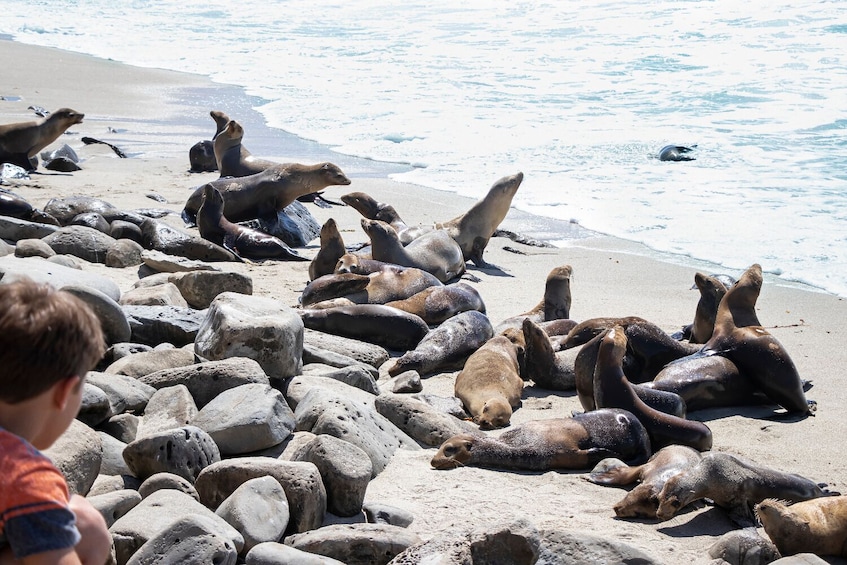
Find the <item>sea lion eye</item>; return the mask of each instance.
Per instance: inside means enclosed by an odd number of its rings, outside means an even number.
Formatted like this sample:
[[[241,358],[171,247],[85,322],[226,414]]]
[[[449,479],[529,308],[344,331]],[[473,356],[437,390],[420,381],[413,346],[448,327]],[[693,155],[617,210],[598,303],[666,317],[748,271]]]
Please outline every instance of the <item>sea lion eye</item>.
[[[452,446],[449,446],[444,448],[444,455],[448,457],[449,457],[455,454],[456,450],[456,448]]]

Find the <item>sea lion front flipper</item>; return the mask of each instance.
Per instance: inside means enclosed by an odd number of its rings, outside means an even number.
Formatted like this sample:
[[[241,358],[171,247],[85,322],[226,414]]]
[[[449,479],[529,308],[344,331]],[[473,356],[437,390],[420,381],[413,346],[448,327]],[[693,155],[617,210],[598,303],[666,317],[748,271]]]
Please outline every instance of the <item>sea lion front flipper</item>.
[[[196,227],[196,212],[192,215],[185,207],[180,214],[182,219],[186,225],[186,227]]]
[[[603,485],[628,485],[638,480],[640,470],[640,466],[632,467],[628,465],[618,458],[606,458],[598,463],[586,478],[590,482]]]
[[[247,262],[241,255],[238,250],[236,246],[236,237],[230,234],[225,234],[222,243],[222,247],[227,250],[231,252],[240,262]]]

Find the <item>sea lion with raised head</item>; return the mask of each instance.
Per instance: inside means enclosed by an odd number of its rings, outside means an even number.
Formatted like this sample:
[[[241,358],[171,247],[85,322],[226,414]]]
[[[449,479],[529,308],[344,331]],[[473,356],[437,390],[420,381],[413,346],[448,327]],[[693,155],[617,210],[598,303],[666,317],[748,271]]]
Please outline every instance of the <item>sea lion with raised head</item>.
[[[526,422],[504,432],[497,438],[484,435],[463,434],[454,436],[443,443],[431,461],[431,465],[436,469],[451,469],[462,466],[477,466],[513,470],[546,471],[560,469],[587,469],[601,460],[610,457],[621,459],[631,464],[643,463],[651,452],[649,438],[643,426],[634,415],[624,410],[605,409],[575,415],[570,418],[556,418]]]
[[[575,376],[573,364],[566,361],[568,357],[556,355],[549,338],[542,328],[528,318],[524,318],[522,329],[524,339],[524,350],[522,370],[522,375],[525,379],[533,381],[538,387],[550,390],[566,391],[575,389]]]
[[[189,153],[190,168],[189,172],[210,172],[218,170],[217,162],[214,150],[214,140],[225,127],[229,121],[229,117],[224,112],[217,110],[213,110],[209,112],[216,125],[216,129],[214,134],[210,140],[203,140],[198,142],[190,148]]]
[[[455,283],[439,286],[432,286],[418,292],[407,298],[386,303],[388,305],[416,314],[426,321],[428,325],[438,325],[463,312],[473,310],[485,313],[485,305],[477,290],[468,284],[460,281]]]
[[[376,344],[391,350],[406,351],[415,348],[429,330],[425,322],[417,316],[398,309],[379,304],[357,304],[349,306],[321,309],[307,309],[297,310],[306,328]]]
[[[679,338],[686,339],[691,343],[705,344],[713,333],[716,315],[720,302],[727,291],[727,287],[716,277],[703,274],[698,272],[695,276],[695,287],[699,290],[700,294],[693,323],[683,328]]]
[[[279,165],[281,163],[254,157],[242,144],[244,133],[243,127],[236,120],[229,120],[224,127],[216,136],[214,140],[214,154],[221,177],[242,177],[259,173],[271,167]]]
[[[72,125],[82,123],[84,115],[69,108],[62,108],[38,120],[0,125],[0,163],[10,163],[21,167],[28,171],[35,169],[30,159],[34,157],[43,149],[54,141]]]
[[[405,246],[418,236],[433,230],[435,226],[410,226],[403,221],[393,206],[379,202],[364,192],[353,192],[341,196],[342,202],[355,209],[366,219],[383,221],[391,226],[397,233],[401,244]]]
[[[507,318],[498,324],[495,328],[495,333],[502,333],[507,327],[522,328],[523,320],[528,318],[537,323],[549,321],[569,319],[569,315],[572,301],[570,282],[573,270],[569,264],[552,268],[545,281],[545,290],[541,301],[531,309],[521,314]]]
[[[490,339],[467,359],[463,368],[456,378],[454,388],[455,396],[461,400],[466,410],[483,430],[504,427],[509,425],[513,409],[519,407],[524,383],[519,374],[519,368],[514,345],[505,336],[496,336]]]
[[[788,505],[779,500],[766,499],[755,506],[755,512],[765,532],[778,548],[781,555],[785,556],[803,553],[811,553],[821,556],[834,556],[847,557],[847,496],[841,495],[829,497],[817,498]]]
[[[341,235],[333,218],[329,218],[322,226],[320,232],[320,248],[310,264],[309,269],[309,275],[311,281],[321,276],[333,273],[340,258],[347,252]]]

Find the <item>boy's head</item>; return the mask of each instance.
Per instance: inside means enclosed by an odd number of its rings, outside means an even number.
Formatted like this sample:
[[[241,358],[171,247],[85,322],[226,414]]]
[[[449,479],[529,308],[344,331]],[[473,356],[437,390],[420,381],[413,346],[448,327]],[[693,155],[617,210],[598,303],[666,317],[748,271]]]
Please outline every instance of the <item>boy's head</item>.
[[[0,401],[10,404],[15,404],[32,398],[46,391],[59,382],[74,376],[83,377],[103,355],[105,347],[100,322],[88,306],[81,300],[69,293],[60,291],[47,284],[38,284],[28,279],[7,284],[0,284]]]

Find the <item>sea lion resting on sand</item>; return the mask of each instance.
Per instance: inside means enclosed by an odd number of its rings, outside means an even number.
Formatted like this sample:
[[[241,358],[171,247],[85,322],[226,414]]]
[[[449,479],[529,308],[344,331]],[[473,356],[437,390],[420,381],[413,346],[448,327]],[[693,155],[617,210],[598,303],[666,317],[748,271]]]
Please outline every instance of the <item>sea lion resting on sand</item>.
[[[529,421],[506,431],[497,438],[481,435],[462,434],[454,436],[443,443],[431,461],[431,465],[436,469],[450,469],[462,466],[476,466],[515,470],[545,471],[559,469],[587,469],[604,458],[615,457],[633,464],[638,464],[646,460],[650,453],[650,442],[645,429],[635,416],[625,410],[606,409],[575,415],[571,418],[559,418]]]
[[[383,304],[408,298],[421,291],[434,286],[442,287],[442,283],[431,274],[416,268],[408,267],[392,266],[366,275],[350,273],[324,275],[309,283],[301,294],[301,304],[305,306],[321,308],[323,302],[341,298],[335,305],[352,304]]]
[[[572,296],[570,286],[570,281],[573,271],[569,264],[552,268],[546,279],[544,295],[539,303],[531,309],[521,314],[507,318],[495,326],[495,333],[501,333],[508,328],[522,329],[523,319],[529,319],[536,323],[568,319],[572,301]]]
[[[520,406],[523,383],[519,373],[519,368],[514,345],[505,336],[494,336],[468,358],[461,372],[457,375],[454,388],[455,396],[460,399],[468,412],[481,429],[492,429],[509,425],[513,409]]]
[[[334,218],[329,218],[322,226],[320,232],[320,248],[309,266],[309,276],[311,281],[321,276],[333,273],[338,262],[342,256],[346,253],[346,249]]]
[[[819,555],[847,557],[847,496],[832,496],[834,497],[818,498],[787,505],[778,500],[767,499],[756,505],[755,512],[766,533],[775,544],[783,556],[805,553],[812,553]]]
[[[85,115],[69,108],[62,108],[39,120],[0,125],[0,163],[10,163],[21,167],[28,171],[35,168],[30,160],[40,151],[55,140],[71,126],[82,122]]]
[[[306,328],[369,342],[397,351],[407,351],[414,348],[430,330],[424,321],[417,316],[398,309],[379,304],[358,304],[354,305],[323,309],[303,309],[298,311]]]

